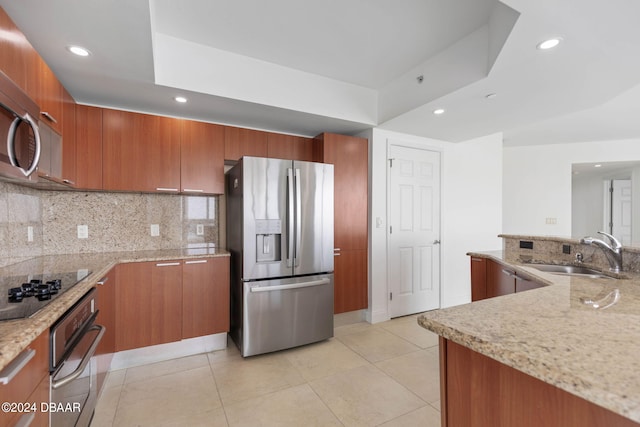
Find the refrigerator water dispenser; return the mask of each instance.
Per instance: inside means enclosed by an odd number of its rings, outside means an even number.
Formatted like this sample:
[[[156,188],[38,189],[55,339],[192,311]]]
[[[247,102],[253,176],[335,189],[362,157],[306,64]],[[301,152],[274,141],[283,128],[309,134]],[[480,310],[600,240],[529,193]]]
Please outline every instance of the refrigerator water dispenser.
[[[282,232],[281,227],[281,220],[256,220],[256,262],[277,262],[281,261],[281,236]]]

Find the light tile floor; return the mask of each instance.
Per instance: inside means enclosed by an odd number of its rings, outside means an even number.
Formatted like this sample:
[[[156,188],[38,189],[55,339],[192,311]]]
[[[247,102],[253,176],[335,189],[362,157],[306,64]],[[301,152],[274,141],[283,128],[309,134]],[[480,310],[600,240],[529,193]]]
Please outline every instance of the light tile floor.
[[[403,426],[440,427],[438,337],[417,325],[417,316],[409,316],[374,325],[362,323],[336,327],[334,339],[280,352],[243,359],[233,342],[224,350],[111,372],[108,377],[91,427],[114,426],[347,426]]]

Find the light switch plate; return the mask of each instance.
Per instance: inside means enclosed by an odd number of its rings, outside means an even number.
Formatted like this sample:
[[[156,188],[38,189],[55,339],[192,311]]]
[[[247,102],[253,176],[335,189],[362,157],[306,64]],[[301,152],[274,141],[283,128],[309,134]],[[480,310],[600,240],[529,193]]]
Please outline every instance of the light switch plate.
[[[33,226],[28,226],[27,229],[27,236],[28,242],[33,242],[34,238],[34,233]]]
[[[88,225],[78,225],[77,228],[77,237],[80,239],[87,239],[88,237]]]
[[[160,233],[159,224],[151,224],[150,228],[151,236],[156,237],[160,235]]]
[[[204,234],[204,225],[202,224],[197,224],[196,227],[196,235],[201,236],[205,235]]]

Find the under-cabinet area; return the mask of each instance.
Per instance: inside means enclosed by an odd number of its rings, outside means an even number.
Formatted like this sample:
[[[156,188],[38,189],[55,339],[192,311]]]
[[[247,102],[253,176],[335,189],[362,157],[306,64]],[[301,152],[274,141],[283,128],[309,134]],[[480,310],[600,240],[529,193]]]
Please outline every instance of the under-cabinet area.
[[[470,256],[471,270],[471,287],[472,301],[476,301],[525,291],[538,288],[545,285],[528,275],[515,271],[512,267],[484,257],[474,256]]]

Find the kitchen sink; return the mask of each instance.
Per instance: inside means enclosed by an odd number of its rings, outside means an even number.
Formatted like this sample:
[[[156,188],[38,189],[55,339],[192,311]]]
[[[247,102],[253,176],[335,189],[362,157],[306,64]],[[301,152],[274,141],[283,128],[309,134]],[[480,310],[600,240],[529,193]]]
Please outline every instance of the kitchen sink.
[[[555,274],[566,275],[573,275],[584,276],[594,278],[612,278],[604,274],[598,270],[583,266],[569,265],[545,264],[530,264],[530,266],[544,272]]]

